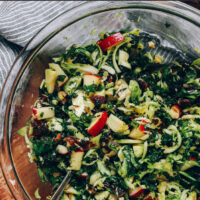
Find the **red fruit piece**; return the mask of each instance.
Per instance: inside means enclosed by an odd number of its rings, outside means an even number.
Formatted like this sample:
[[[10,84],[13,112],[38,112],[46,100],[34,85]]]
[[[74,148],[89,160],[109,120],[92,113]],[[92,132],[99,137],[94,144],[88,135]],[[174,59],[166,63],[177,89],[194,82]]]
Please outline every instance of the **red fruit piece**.
[[[103,51],[104,51],[114,46],[115,46],[120,43],[124,41],[125,39],[123,35],[119,32],[117,33],[116,33],[108,37],[103,40],[99,40],[97,43]]]
[[[131,198],[135,198],[140,196],[145,190],[146,189],[140,188],[134,188],[136,189],[132,189],[129,191],[129,195]]]
[[[97,136],[103,128],[105,125],[107,120],[108,114],[107,116],[107,112],[104,111],[104,112],[97,113],[95,116],[96,116],[92,121],[88,129],[88,133],[93,136]]]
[[[195,158],[191,157],[190,160],[191,161],[195,161]]]
[[[179,106],[175,105],[173,106],[172,106],[169,113],[172,118],[174,119],[178,119],[179,118],[181,114],[181,110]]]
[[[57,134],[56,139],[55,137],[55,141],[57,144],[62,137],[61,134]]]

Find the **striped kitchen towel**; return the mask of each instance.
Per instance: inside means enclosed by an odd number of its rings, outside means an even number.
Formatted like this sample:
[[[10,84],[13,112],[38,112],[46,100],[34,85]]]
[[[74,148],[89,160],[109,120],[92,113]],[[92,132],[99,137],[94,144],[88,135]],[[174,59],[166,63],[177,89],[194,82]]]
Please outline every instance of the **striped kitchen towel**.
[[[82,1],[6,1],[0,4],[0,10],[0,91],[1,91],[3,83],[6,77],[8,72],[16,57],[22,49],[39,30],[56,17],[66,11],[84,2]]]

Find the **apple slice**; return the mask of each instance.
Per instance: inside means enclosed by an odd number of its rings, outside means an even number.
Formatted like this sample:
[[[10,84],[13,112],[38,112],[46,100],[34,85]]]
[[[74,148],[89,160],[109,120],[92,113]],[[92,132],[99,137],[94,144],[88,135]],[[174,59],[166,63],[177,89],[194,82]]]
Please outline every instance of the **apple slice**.
[[[124,36],[119,32],[117,33],[116,33],[108,37],[103,40],[99,40],[97,43],[103,51],[104,51],[113,47],[117,45],[125,40]]]
[[[129,192],[130,199],[131,198],[135,198],[140,196],[145,190],[145,189],[138,187],[134,189],[130,189]]]
[[[53,107],[42,107],[40,108],[32,108],[32,110],[34,117],[36,120],[40,120],[44,119],[53,118],[55,115],[55,111]]]
[[[179,106],[175,105],[173,106],[172,106],[169,112],[170,116],[174,119],[178,119],[179,118],[181,114],[181,110]]]
[[[68,150],[66,146],[62,145],[58,144],[60,145],[57,145],[56,149],[59,154],[64,155],[68,153]]]
[[[81,166],[82,160],[84,153],[83,151],[72,151],[71,155],[70,164],[70,170],[74,170],[76,171],[80,170]]]
[[[89,173],[85,172],[77,176],[83,178],[87,178],[88,174]]]
[[[133,128],[133,129],[129,135],[129,137],[135,139],[139,139],[146,135],[148,133],[145,132],[145,128],[144,124],[146,124],[148,123],[144,120],[142,120],[142,122],[137,128]]]
[[[93,85],[91,84],[99,85],[101,81],[101,77],[93,74],[85,74],[83,80],[84,78],[83,83],[83,85],[86,86]]]
[[[107,112],[103,111],[105,112],[101,112],[96,114],[94,119],[92,121],[88,129],[88,133],[93,136],[94,136],[94,137],[98,135],[105,125],[107,120]]]
[[[128,125],[123,121],[121,120],[117,117],[112,114],[111,114],[108,119],[107,122],[109,128],[114,132],[118,133],[123,132],[129,129]]]
[[[58,74],[57,73],[57,72],[50,69],[46,69],[45,72],[45,80],[48,93],[51,94],[54,92],[56,82]]]

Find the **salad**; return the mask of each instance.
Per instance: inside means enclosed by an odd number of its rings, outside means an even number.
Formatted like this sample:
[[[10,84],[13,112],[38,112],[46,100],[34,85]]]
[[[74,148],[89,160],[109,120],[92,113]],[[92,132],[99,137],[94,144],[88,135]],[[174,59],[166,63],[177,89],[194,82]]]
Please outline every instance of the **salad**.
[[[68,171],[72,171],[72,176],[69,184],[62,195],[61,200],[127,200],[131,199],[152,200],[196,200],[200,198],[200,59],[192,60],[181,53],[178,60],[168,63],[165,57],[155,53],[157,48],[161,47],[160,40],[156,37],[138,30],[129,32],[123,31],[115,33],[101,32],[99,41],[81,46],[73,45],[67,48],[60,57],[54,58],[45,71],[45,77],[39,88],[39,96],[32,108],[33,114],[28,124],[17,132],[24,136],[30,150],[29,159],[37,164],[40,177],[43,183],[49,181],[56,190]],[[41,199],[38,190],[35,194],[37,199]]]

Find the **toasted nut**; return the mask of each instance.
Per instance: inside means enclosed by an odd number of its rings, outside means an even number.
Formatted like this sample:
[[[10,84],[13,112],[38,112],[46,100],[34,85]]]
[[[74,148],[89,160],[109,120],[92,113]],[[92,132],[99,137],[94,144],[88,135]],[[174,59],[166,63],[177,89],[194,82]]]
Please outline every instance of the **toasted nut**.
[[[150,41],[151,42],[148,42],[149,47],[151,48],[155,48],[155,46],[154,42]]]

